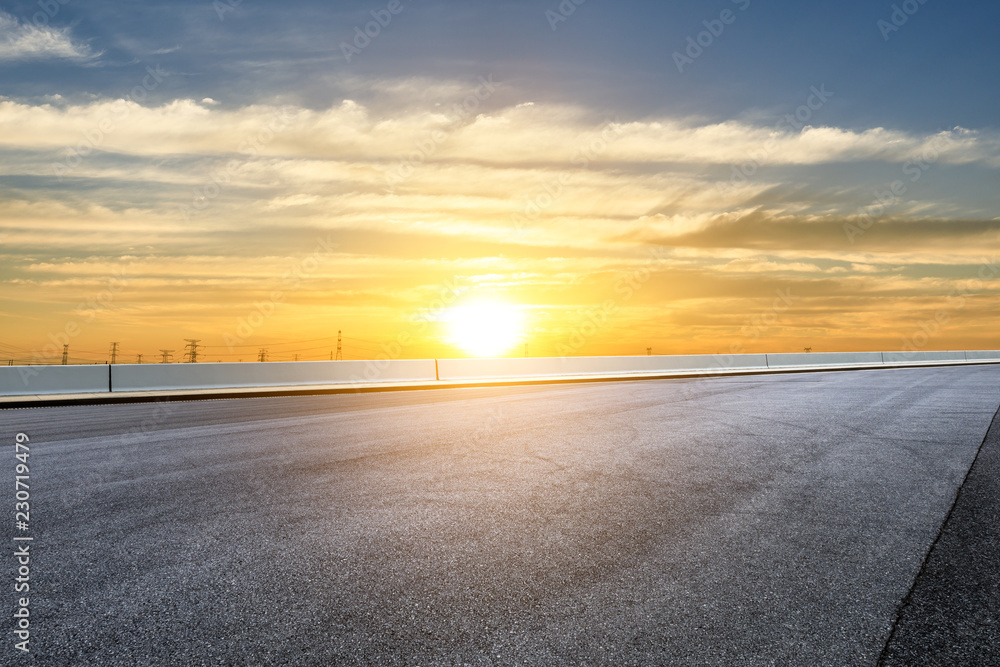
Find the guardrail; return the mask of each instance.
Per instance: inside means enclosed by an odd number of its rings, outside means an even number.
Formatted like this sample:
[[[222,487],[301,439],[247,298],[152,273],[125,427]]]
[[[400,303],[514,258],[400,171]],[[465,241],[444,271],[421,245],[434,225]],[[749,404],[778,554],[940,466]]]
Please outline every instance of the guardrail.
[[[389,383],[435,381],[435,360],[395,360],[353,361],[331,361],[245,363],[151,364],[82,365],[72,366],[22,366],[0,367],[0,396],[37,395],[172,390],[188,390],[382,382]]]
[[[361,382],[405,382],[434,380],[434,360],[355,361],[319,361],[297,362],[167,364],[112,365],[112,391],[237,388],[356,383]]]
[[[178,390],[198,390],[336,385],[417,383],[508,380],[554,377],[651,376],[677,374],[720,374],[730,372],[778,371],[791,369],[888,367],[906,365],[1000,362],[1000,351],[899,351],[893,352],[749,354],[733,355],[682,355],[664,356],[400,360],[228,363],[0,367],[0,396],[13,396]]]
[[[744,354],[740,355],[682,355],[660,356],[606,357],[523,358],[469,359],[444,359],[438,361],[441,380],[467,380],[503,378],[557,376],[579,376],[708,371],[723,369],[734,370],[767,368],[765,354]]]
[[[0,396],[12,395],[90,393],[105,392],[109,391],[109,367],[105,365],[94,365],[90,366],[8,366],[0,367]]]

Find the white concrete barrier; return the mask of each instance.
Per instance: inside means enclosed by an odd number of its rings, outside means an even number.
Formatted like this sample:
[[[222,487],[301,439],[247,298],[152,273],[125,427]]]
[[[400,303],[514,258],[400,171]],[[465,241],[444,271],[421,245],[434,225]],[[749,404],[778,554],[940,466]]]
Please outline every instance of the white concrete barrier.
[[[836,352],[834,353],[790,353],[766,354],[769,368],[776,368],[796,366],[845,365],[882,364],[882,352]]]
[[[567,376],[657,375],[689,372],[710,374],[736,370],[779,369],[801,367],[831,368],[856,366],[1000,360],[1000,351],[897,351],[891,352],[644,356],[616,357],[515,358],[475,359],[288,362],[57,366],[22,366],[0,367],[0,396],[138,391],[269,387],[391,382],[417,382],[507,379]]]
[[[685,355],[663,356],[532,358],[456,359],[438,360],[440,380],[462,380],[529,377],[605,375],[626,374],[652,374],[691,371],[724,371],[730,369],[742,369],[765,368],[765,354],[747,354],[743,355]]]
[[[0,395],[14,396],[23,395],[104,392],[109,391],[109,365],[31,366],[0,366]]]
[[[114,365],[112,375],[113,391],[132,391],[290,386],[381,382],[433,381],[435,376],[434,360],[353,361],[276,362],[256,363],[223,363]]]
[[[1000,351],[968,351],[965,353],[968,360],[1000,360]]]
[[[898,363],[915,363],[930,362],[953,361],[966,361],[966,352],[962,351],[895,351],[893,352],[884,352],[883,356],[885,364]]]

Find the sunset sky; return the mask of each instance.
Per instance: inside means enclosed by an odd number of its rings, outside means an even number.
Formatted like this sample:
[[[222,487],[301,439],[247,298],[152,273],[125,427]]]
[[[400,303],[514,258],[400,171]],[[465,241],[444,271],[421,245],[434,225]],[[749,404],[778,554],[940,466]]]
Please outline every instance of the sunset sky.
[[[1000,348],[1000,4],[979,2],[699,2],[454,0],[121,2],[44,0],[0,3],[0,358],[57,363],[67,341],[72,361],[105,361],[111,341],[120,342],[120,361],[157,361],[165,348],[179,361],[187,338],[201,340],[202,360],[251,361],[266,347],[271,359],[327,359],[342,329],[345,358],[452,356],[487,353],[542,356],[698,353]],[[493,332],[506,343],[491,351],[468,344]]]

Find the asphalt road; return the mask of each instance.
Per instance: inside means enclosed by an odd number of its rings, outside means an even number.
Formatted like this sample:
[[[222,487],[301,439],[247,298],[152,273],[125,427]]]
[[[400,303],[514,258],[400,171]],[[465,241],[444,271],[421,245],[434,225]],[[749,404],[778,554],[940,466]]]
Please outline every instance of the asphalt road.
[[[321,665],[656,665],[660,664],[845,665],[908,664],[911,656],[965,655],[986,664],[998,623],[997,596],[982,593],[982,575],[996,592],[998,437],[983,442],[1000,402],[1000,367],[977,366],[764,376],[12,410],[0,411],[8,536],[14,533],[14,433],[31,436],[31,654],[15,650],[11,614],[4,614],[0,660],[7,664],[82,665],[316,664]],[[14,609],[14,547],[0,556],[5,608]]]
[[[992,666],[1000,664],[1000,419],[995,419],[977,459],[960,491],[957,500],[908,597],[884,652],[882,664],[909,667],[941,665]]]

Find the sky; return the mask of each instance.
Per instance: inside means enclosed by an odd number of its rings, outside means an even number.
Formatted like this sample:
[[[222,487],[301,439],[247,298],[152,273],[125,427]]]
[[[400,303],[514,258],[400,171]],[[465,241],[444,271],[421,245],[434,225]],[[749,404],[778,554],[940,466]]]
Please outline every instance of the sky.
[[[70,363],[105,362],[115,341],[118,362],[182,359],[187,339],[199,340],[199,361],[244,361],[330,359],[342,330],[344,358],[408,358],[483,355],[545,356],[997,348],[1000,307],[1000,41],[994,39],[1000,5],[984,2],[621,1],[411,0],[264,3],[259,0],[128,2],[38,0],[0,3],[0,361],[59,363],[66,344]]]

